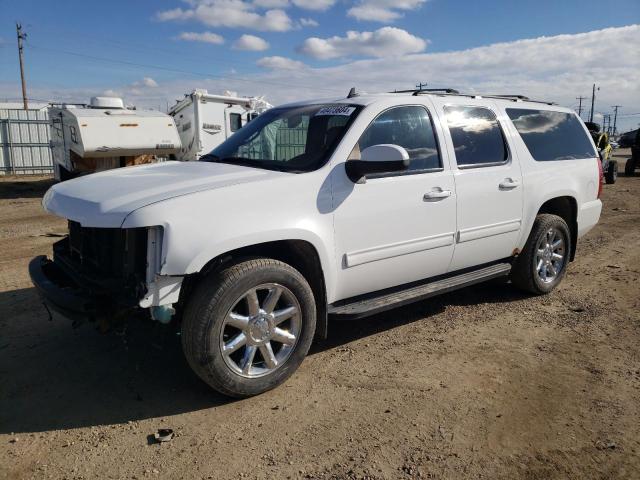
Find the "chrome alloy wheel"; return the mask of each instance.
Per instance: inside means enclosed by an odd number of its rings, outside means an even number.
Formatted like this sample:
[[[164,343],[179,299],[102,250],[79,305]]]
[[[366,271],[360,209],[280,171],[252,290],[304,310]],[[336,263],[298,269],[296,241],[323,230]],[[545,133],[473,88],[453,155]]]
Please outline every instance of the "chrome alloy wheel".
[[[249,378],[255,378],[269,374],[284,364],[293,352],[301,332],[301,310],[299,302],[291,291],[284,286],[274,283],[267,283],[248,290],[239,298],[227,313],[223,323],[220,338],[220,349],[226,365],[236,374]]]
[[[566,251],[565,240],[562,233],[557,228],[552,227],[539,239],[536,251],[535,258],[537,275],[543,283],[551,283],[558,277],[564,266],[566,259]]]

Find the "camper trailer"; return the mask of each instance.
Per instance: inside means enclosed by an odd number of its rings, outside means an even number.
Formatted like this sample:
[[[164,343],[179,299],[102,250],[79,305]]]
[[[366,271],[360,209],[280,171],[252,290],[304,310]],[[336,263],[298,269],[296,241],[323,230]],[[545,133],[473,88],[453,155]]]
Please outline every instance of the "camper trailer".
[[[123,99],[113,97],[93,97],[88,105],[53,105],[49,112],[51,132],[51,147],[53,156],[54,172],[56,180],[65,180],[84,174],[121,167],[155,162],[160,158],[165,158],[179,151],[181,144],[173,118],[158,111],[125,108]]]
[[[174,118],[182,143],[182,147],[176,155],[176,159],[186,161],[197,160],[200,156],[211,151],[244,125],[272,106],[261,97],[240,97],[234,92],[226,92],[222,95],[209,94],[205,89],[197,89],[187,95],[169,110],[169,114]]]

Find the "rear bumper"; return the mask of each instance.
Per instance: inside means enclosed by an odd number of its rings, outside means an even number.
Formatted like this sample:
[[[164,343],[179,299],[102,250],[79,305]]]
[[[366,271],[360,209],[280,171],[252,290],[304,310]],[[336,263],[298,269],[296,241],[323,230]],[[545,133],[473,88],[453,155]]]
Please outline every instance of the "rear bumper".
[[[65,317],[75,321],[94,320],[106,314],[109,310],[109,306],[104,299],[79,284],[55,263],[44,256],[36,256],[29,264],[29,272],[32,282],[48,307],[53,311]]]
[[[589,231],[598,223],[602,208],[602,203],[600,199],[582,204],[578,213],[577,224],[578,222],[578,237],[581,237]]]

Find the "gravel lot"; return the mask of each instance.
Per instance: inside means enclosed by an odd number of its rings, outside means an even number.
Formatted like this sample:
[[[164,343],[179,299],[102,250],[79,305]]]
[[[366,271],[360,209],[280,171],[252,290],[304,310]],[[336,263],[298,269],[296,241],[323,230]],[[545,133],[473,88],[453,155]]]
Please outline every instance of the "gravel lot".
[[[640,178],[620,178],[614,186],[605,186],[603,215],[600,224],[578,244],[577,258],[560,288],[547,297],[528,297],[507,285],[491,284],[474,287],[364,320],[350,323],[331,321],[329,340],[315,345],[299,371],[284,386],[256,398],[234,402],[209,390],[189,369],[182,356],[176,330],[133,318],[127,328],[101,335],[91,324],[75,329],[66,320],[50,320],[28,279],[27,264],[34,255],[50,253],[52,243],[67,229],[63,220],[44,214],[39,200],[52,181],[42,177],[0,179],[0,478],[245,478],[392,479],[415,478],[525,478],[529,479],[640,478]],[[154,445],[149,436],[162,427],[173,428],[178,435],[169,443]]]

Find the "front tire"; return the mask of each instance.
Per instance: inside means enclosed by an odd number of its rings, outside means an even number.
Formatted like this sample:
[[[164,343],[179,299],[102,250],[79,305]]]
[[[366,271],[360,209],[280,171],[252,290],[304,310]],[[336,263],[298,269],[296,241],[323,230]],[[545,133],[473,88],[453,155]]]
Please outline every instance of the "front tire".
[[[302,362],[310,347],[315,330],[316,312],[313,293],[306,279],[294,268],[277,260],[262,258],[238,262],[207,276],[196,289],[187,304],[182,325],[182,344],[187,361],[198,376],[213,388],[226,395],[240,398],[259,394],[276,387],[292,375]]]
[[[512,268],[511,279],[514,285],[522,290],[539,295],[551,292],[563,279],[571,256],[571,233],[566,223],[561,217],[551,214],[541,214],[536,217],[531,233],[523,250],[515,260]]]
[[[636,162],[634,158],[630,158],[626,161],[625,168],[625,176],[634,176],[636,167]]]

